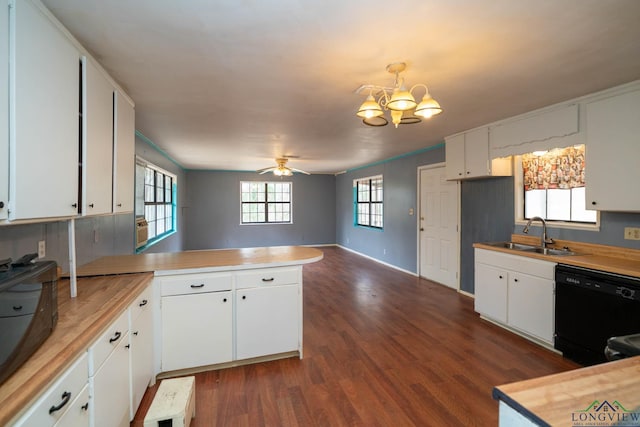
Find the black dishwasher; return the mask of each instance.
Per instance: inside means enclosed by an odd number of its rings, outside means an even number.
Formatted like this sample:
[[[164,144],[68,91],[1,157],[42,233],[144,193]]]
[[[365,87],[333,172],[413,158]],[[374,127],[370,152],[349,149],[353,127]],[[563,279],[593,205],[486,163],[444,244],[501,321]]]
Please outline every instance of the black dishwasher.
[[[609,337],[640,333],[640,279],[632,277],[583,268],[559,264],[556,268],[555,277],[556,282],[555,305],[555,324],[554,347],[566,357],[584,365],[590,365],[606,362],[605,351]]]

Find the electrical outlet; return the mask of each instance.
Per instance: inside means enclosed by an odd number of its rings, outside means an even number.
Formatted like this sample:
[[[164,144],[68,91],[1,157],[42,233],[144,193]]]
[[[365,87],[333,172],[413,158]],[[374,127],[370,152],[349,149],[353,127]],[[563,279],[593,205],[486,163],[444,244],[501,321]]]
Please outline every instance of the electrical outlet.
[[[44,258],[46,255],[46,242],[43,240],[42,240],[38,242],[38,258]]]
[[[624,239],[629,240],[640,240],[640,228],[632,227],[625,227],[624,232]]]

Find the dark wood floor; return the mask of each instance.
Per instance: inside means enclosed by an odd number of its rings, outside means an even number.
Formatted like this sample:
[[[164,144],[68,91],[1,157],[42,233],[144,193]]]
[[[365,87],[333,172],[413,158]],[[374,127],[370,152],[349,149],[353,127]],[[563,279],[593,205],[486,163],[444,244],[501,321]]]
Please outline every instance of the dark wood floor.
[[[293,358],[196,374],[197,415],[191,425],[195,427],[219,426],[497,426],[498,406],[491,396],[493,386],[573,369],[579,366],[556,354],[480,319],[473,309],[473,299],[437,284],[397,271],[336,247],[323,247],[324,261],[304,266],[304,359]],[[133,425],[140,425],[158,385],[148,390]]]

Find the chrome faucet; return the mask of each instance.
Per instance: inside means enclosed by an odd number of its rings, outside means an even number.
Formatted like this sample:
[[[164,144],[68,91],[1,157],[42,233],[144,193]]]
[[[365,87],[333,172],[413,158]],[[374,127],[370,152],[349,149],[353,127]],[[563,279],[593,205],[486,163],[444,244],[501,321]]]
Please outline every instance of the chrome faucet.
[[[546,245],[554,243],[553,239],[552,239],[547,236],[546,221],[542,218],[538,216],[533,216],[535,217],[530,218],[523,230],[524,233],[528,234],[530,226],[533,220],[538,220],[542,223],[541,246],[542,248],[546,248]]]

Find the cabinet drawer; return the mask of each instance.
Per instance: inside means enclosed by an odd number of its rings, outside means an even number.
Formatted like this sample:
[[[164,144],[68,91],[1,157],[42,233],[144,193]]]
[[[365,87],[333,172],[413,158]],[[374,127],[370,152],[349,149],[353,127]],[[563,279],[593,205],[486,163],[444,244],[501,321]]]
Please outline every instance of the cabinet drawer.
[[[153,293],[153,286],[148,286],[134,301],[131,306],[131,317],[132,321],[136,319],[143,313],[147,311],[151,310]]]
[[[260,269],[238,272],[236,278],[236,285],[237,289],[266,286],[296,284],[300,282],[300,267],[286,267],[284,268],[276,268]]]
[[[89,349],[89,376],[93,376],[107,358],[111,352],[115,349],[125,336],[128,331],[129,320],[127,310],[120,315],[116,321],[111,324],[108,328],[94,343]]]
[[[162,277],[158,278],[161,285],[161,296],[179,295],[232,290],[232,273],[204,273],[202,274],[190,274]]]
[[[53,426],[69,409],[70,403],[74,401],[87,384],[88,362],[88,358],[85,352],[45,393],[14,426],[32,426],[36,427]]]

